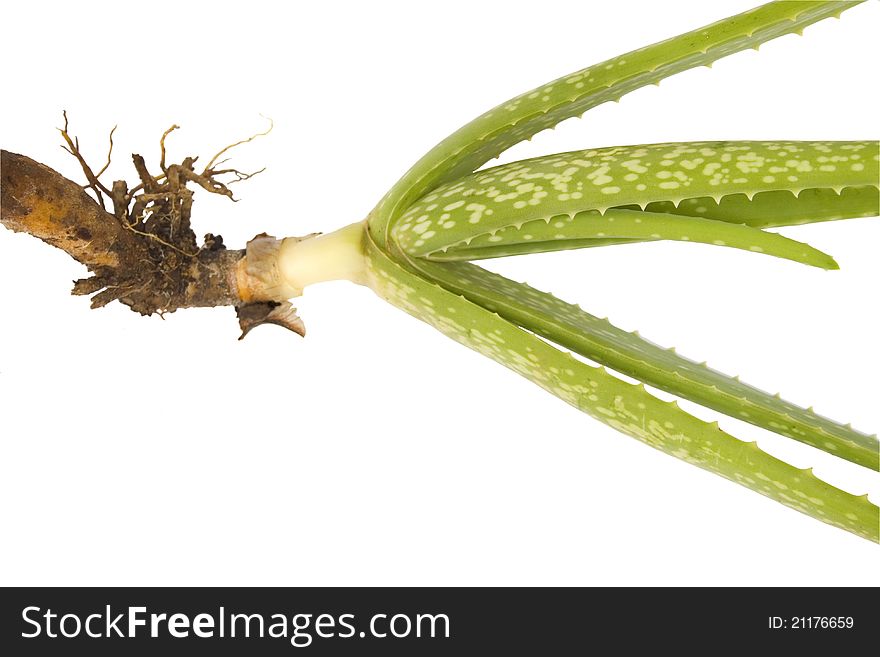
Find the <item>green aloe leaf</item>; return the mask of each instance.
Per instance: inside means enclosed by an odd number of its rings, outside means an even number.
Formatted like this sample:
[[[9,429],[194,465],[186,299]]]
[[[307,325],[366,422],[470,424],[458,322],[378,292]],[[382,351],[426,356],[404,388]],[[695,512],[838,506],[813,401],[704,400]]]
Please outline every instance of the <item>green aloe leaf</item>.
[[[379,246],[384,246],[390,227],[412,202],[444,183],[469,174],[510,147],[602,103],[618,99],[625,94],[685,70],[710,64],[723,57],[761,44],[783,35],[801,32],[806,26],[841,13],[861,2],[773,2],[704,27],[608,60],[553,81],[501,104],[467,124],[441,142],[420,159],[386,195],[371,216],[370,229]]]
[[[726,235],[732,233],[729,244],[768,252],[820,266],[834,266],[827,259],[775,238],[724,225],[731,222],[770,225],[876,212],[875,200],[880,179],[880,147],[876,141],[845,142],[701,142],[601,148],[540,157],[491,168],[441,186],[414,203],[393,227],[394,238],[408,254],[455,260],[457,252],[481,248],[480,258],[574,247],[584,244],[556,245],[553,240],[581,240],[588,238],[677,239],[694,236],[694,241],[728,242]],[[640,209],[650,207],[658,220],[662,209],[679,208],[653,223],[657,228],[638,235],[638,216],[624,222],[619,213],[608,213],[609,208]],[[749,202],[756,204],[741,221],[733,216],[734,211]],[[693,224],[672,221],[669,214],[695,219]],[[805,211],[806,217],[794,217],[789,206]],[[580,214],[589,211],[607,215],[604,219]],[[717,236],[713,237],[709,222],[717,219]],[[546,242],[547,249],[526,242]],[[631,233],[617,233],[625,224]],[[732,204],[728,199],[745,199]],[[700,204],[707,197],[714,201]]]
[[[437,281],[445,288],[457,293],[520,326],[606,366],[671,393],[875,470],[880,469],[880,446],[876,436],[869,436],[770,394],[649,342],[637,334],[629,333],[549,294],[466,263],[441,264],[415,260],[413,264],[425,276]]]
[[[880,510],[864,496],[852,495],[816,478],[810,469],[798,469],[761,451],[756,444],[743,442],[721,430],[716,423],[705,423],[682,410],[673,402],[665,402],[648,393],[642,385],[628,384],[601,368],[589,366],[487,309],[416,274],[405,265],[391,258],[368,237],[366,245],[370,285],[385,300],[433,326],[449,337],[508,367],[565,401],[604,423],[657,449],[722,476],[808,515],[876,542],[880,525]],[[436,263],[421,263],[433,268],[449,267]]]
[[[425,253],[419,234],[412,231],[402,231],[398,239],[401,247],[412,255],[438,261],[463,261],[582,247],[593,239],[668,240],[695,242],[742,249],[774,256],[826,269],[839,268],[832,257],[806,244],[772,233],[748,226],[689,216],[611,208],[601,215],[598,211],[582,212],[571,216],[561,215],[530,221],[518,226],[502,229],[493,234],[481,234],[468,241],[440,251]]]
[[[872,186],[844,187],[838,191],[830,188],[817,188],[805,189],[796,194],[787,190],[759,192],[750,199],[743,194],[723,196],[719,202],[709,196],[687,199],[677,205],[669,201],[651,202],[643,209],[647,212],[657,212],[690,216],[698,216],[703,218],[744,224],[757,228],[790,226],[844,219],[876,216],[880,207],[879,182]]]

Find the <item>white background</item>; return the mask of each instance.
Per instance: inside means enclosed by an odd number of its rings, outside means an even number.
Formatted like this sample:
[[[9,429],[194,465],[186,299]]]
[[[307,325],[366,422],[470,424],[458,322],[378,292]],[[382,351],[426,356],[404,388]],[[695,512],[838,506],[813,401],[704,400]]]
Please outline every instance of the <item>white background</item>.
[[[0,580],[1,584],[256,585],[880,584],[877,547],[620,435],[349,283],[312,287],[297,304],[310,332],[305,340],[275,327],[260,328],[241,343],[232,309],[190,310],[147,320],[116,304],[95,312],[68,291],[85,270],[63,253],[26,236],[0,230],[0,428]],[[116,158],[107,178],[135,178],[127,154],[140,151],[155,165],[160,133],[174,122],[183,127],[168,140],[172,160],[213,151],[264,126],[260,113],[276,120],[272,135],[240,149],[235,164],[269,170],[237,189],[238,204],[196,193],[196,232],[219,232],[235,248],[260,231],[287,236],[329,230],[362,218],[413,161],[463,122],[522,91],[595,62],[748,9],[749,2],[506,2],[116,3],[79,5],[20,2],[4,6],[2,147],[29,155],[79,181],[77,163],[57,146],[63,107],[88,159],[101,166],[109,128],[118,123]],[[693,244],[653,244],[526,257],[493,264],[498,270],[547,290],[678,351],[873,434],[880,428],[877,282],[880,278],[880,220],[863,219],[782,230],[835,255],[842,271],[826,272],[759,255]],[[794,35],[644,89],[513,149],[502,160],[604,145],[711,139],[877,139],[878,3],[869,3]],[[852,492],[880,499],[877,475],[737,421],[721,419],[721,426]]]

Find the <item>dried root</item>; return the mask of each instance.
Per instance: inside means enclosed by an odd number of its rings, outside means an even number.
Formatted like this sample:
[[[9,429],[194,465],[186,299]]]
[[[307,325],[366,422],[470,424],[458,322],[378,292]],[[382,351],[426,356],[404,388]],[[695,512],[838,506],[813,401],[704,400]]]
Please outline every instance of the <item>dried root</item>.
[[[191,226],[193,191],[186,186],[191,182],[208,191],[235,200],[228,185],[251,178],[265,169],[248,174],[232,168],[218,169],[218,165],[229,160],[218,161],[219,157],[238,145],[248,143],[257,137],[267,135],[272,129],[271,121],[267,130],[224,147],[211,160],[201,173],[194,171],[198,157],[187,157],[179,164],[166,164],[166,138],[180,126],[173,125],[163,133],[160,139],[160,174],[154,175],[149,172],[144,158],[138,154],[131,155],[140,182],[130,190],[126,181],[116,180],[110,190],[100,181],[100,177],[110,165],[115,127],[110,134],[110,144],[106,164],[97,174],[93,173],[80,151],[78,138],[69,136],[67,115],[64,111],[64,128],[59,129],[67,147],[61,146],[77,159],[88,181],[85,188],[93,191],[104,209],[104,194],[112,200],[114,215],[124,228],[145,236],[184,255],[195,257],[208,243],[200,247]],[[222,238],[212,235],[212,247],[222,246]],[[232,180],[223,182],[221,176],[235,176]]]
[[[245,250],[227,250],[220,235],[206,234],[200,244],[191,226],[194,186],[235,200],[229,186],[262,172],[245,173],[225,165],[227,152],[271,131],[272,127],[220,149],[200,172],[195,168],[198,157],[186,157],[179,163],[166,163],[166,138],[179,127],[173,124],[159,139],[159,173],[153,174],[140,154],[131,155],[139,180],[132,188],[125,180],[115,180],[109,187],[100,180],[111,164],[115,127],[110,133],[106,162],[96,174],[81,152],[79,138],[70,134],[68,118],[64,112],[64,127],[59,129],[64,142],[63,148],[79,162],[88,183],[81,187],[51,169],[24,156],[2,151],[2,223],[13,230],[27,232],[63,250],[88,267],[93,276],[74,282],[73,295],[91,295],[93,309],[117,300],[144,315],[169,313],[183,307],[233,305],[238,311],[243,335],[260,323],[276,323],[302,334],[302,324],[284,300],[252,300],[238,289],[237,266],[245,256]]]

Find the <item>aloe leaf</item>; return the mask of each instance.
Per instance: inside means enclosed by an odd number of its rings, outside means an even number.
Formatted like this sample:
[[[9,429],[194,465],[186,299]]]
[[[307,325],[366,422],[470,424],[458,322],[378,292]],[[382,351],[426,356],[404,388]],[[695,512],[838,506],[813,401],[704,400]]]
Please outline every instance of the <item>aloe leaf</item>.
[[[461,263],[438,264],[415,260],[413,264],[424,275],[431,277],[445,287],[521,326],[599,363],[651,385],[739,419],[799,441],[874,470],[880,469],[880,447],[876,436],[869,436],[816,414],[740,381],[683,357],[613,325],[551,295],[469,264]]]
[[[522,241],[510,241],[501,245],[493,244],[489,246],[472,248],[467,244],[455,247],[451,247],[447,250],[434,253],[427,259],[440,262],[473,261],[513,256],[606,246],[656,241],[660,238],[647,237],[643,238],[602,238],[566,239],[554,239],[543,241],[535,241],[527,238]],[[565,220],[567,216],[561,215],[559,220]],[[832,257],[823,253],[828,258]]]
[[[464,261],[518,254],[577,248],[586,241],[605,238],[633,238],[643,240],[670,240],[702,243],[736,248],[783,258],[825,269],[838,269],[837,265],[831,256],[808,245],[783,236],[747,226],[689,216],[611,208],[601,214],[597,211],[579,213],[571,216],[562,215],[530,221],[518,226],[509,227],[492,234],[481,234],[463,243],[435,252],[425,252],[420,235],[411,231],[402,231],[397,238],[402,248],[412,255],[438,261]]]
[[[796,194],[789,191],[771,191],[758,193],[750,199],[743,194],[724,196],[718,201],[711,197],[704,197],[687,199],[677,205],[669,201],[661,201],[649,204],[643,209],[647,212],[657,212],[701,217],[714,220],[741,223],[758,228],[790,226],[844,219],[876,216],[880,207],[880,196],[876,181],[874,186],[844,187],[838,191],[828,188],[817,188],[805,189]]]
[[[662,401],[647,392],[643,385],[630,384],[615,377],[602,368],[589,366],[494,313],[414,273],[391,258],[368,237],[366,245],[370,286],[385,300],[435,327],[449,337],[512,369],[558,397],[604,423],[657,449],[729,479],[803,513],[876,542],[880,525],[880,510],[864,496],[852,495],[816,478],[809,469],[798,469],[761,451],[756,444],[743,442],[721,430],[717,424],[704,422],[683,411],[673,402]],[[435,263],[423,263],[435,268],[448,266]]]
[[[685,70],[710,64],[723,57],[761,44],[783,35],[801,32],[807,25],[837,15],[861,2],[773,2],[698,29],[608,60],[553,81],[501,104],[467,124],[442,141],[419,160],[385,196],[371,217],[370,228],[379,245],[384,246],[389,228],[413,201],[441,184],[469,174],[510,147],[602,103],[618,99],[625,94]]]
[[[861,214],[878,210],[867,206],[872,193],[841,193],[851,188],[876,190],[880,176],[880,145],[871,141],[848,142],[700,142],[602,148],[544,156],[487,169],[441,186],[414,203],[394,226],[393,236],[408,252],[423,255],[458,249],[478,238],[484,248],[491,244],[500,249],[526,241],[535,231],[527,223],[593,210],[603,214],[610,208],[642,208],[665,201],[665,207],[687,208],[688,216],[709,215],[710,205],[694,204],[691,199],[714,198],[714,211],[732,221],[725,198],[755,198],[759,211],[750,213],[750,220],[772,225],[774,209],[785,206],[785,197],[804,196],[803,208],[823,219],[856,210]],[[828,203],[822,211],[817,208],[819,200]],[[793,221],[790,213],[777,221]],[[685,225],[673,229],[689,230]]]
[[[750,199],[744,194],[725,196],[718,202],[712,197],[687,198],[677,205],[670,201],[653,202],[645,205],[644,214],[649,218],[653,213],[678,215],[738,224],[759,228],[791,226],[836,220],[877,216],[880,205],[877,186],[845,187],[839,192],[832,189],[804,189],[798,195],[786,190],[758,193]],[[504,238],[503,244],[493,243],[477,249],[474,242],[442,251],[431,257],[436,260],[474,260],[543,252],[652,241],[657,238],[587,238],[583,239],[538,241],[533,233],[523,230],[520,237],[529,235],[530,239],[513,240],[511,236]],[[638,211],[639,206],[632,205],[624,208]],[[517,229],[503,228],[500,233]],[[561,215],[560,220],[568,219],[567,215]]]

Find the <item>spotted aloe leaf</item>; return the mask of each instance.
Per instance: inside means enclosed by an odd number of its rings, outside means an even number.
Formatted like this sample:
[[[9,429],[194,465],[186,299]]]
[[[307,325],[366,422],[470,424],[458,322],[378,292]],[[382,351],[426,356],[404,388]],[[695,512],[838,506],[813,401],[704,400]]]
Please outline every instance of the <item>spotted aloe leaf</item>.
[[[685,199],[677,205],[671,201],[657,201],[649,203],[643,208],[647,212],[662,212],[744,224],[758,228],[789,226],[851,218],[875,216],[880,205],[880,197],[877,184],[863,186],[837,188],[808,188],[795,194],[787,190],[758,192],[750,199],[743,194],[722,196],[719,200],[708,196]],[[877,150],[877,142],[873,142],[873,148]],[[875,183],[879,178],[875,175]]]
[[[549,294],[467,263],[439,264],[414,259],[413,265],[432,280],[516,324],[594,361],[661,389],[875,470],[880,470],[880,445],[876,435],[870,436],[818,415],[810,409],[805,409],[677,354],[674,350],[662,348],[637,334],[627,332]]]
[[[441,184],[471,173],[510,147],[587,110],[680,72],[709,64],[728,55],[751,48],[786,34],[801,33],[805,27],[829,17],[838,16],[848,8],[860,4],[860,0],[853,2],[773,2],[704,27],[608,60],[581,70],[520,95],[486,112],[439,143],[416,163],[382,200],[371,217],[370,230],[377,242],[383,247],[392,224],[416,200]]]
[[[705,142],[594,149],[525,160],[482,171],[441,186],[414,203],[393,227],[394,239],[411,255],[441,260],[470,259],[581,247],[598,238],[659,239],[690,240],[754,250],[827,268],[837,268],[831,259],[811,248],[749,226],[731,225],[737,218],[729,213],[723,222],[714,220],[727,198],[742,197],[747,206],[750,200],[772,194],[772,203],[759,199],[760,209],[745,212],[752,222],[774,225],[774,213],[794,222],[847,214],[873,214],[877,208],[877,188],[880,177],[880,147],[877,142]],[[798,195],[814,190],[826,190],[831,193],[821,195],[822,209],[808,208]],[[806,219],[794,215],[789,205],[812,212]],[[667,209],[685,206],[688,213],[660,212],[658,204]],[[649,206],[655,206],[651,213],[633,211]],[[693,203],[693,199],[713,199],[703,205]],[[842,196],[843,189],[859,192]]]
[[[575,248],[589,245],[593,239],[660,240],[689,241],[743,249],[775,256],[826,269],[839,268],[832,257],[806,244],[778,235],[747,226],[693,217],[654,212],[648,213],[626,209],[610,208],[603,215],[597,211],[579,212],[572,215],[557,215],[530,221],[488,234],[483,233],[458,243],[450,248],[424,253],[418,247],[423,241],[417,232],[402,232],[400,242],[404,248],[410,247],[414,255],[437,261],[464,261]]]
[[[449,337],[501,363],[565,401],[606,424],[655,448],[727,478],[804,513],[877,542],[880,528],[880,511],[863,496],[851,495],[815,477],[810,469],[798,469],[765,453],[753,442],[743,442],[721,430],[716,423],[707,423],[685,412],[674,402],[665,402],[647,392],[642,384],[634,385],[613,376],[604,369],[587,365],[488,309],[418,274],[391,258],[368,237],[366,245],[371,283],[374,290],[387,301],[433,326]],[[449,265],[424,263],[436,268]]]

